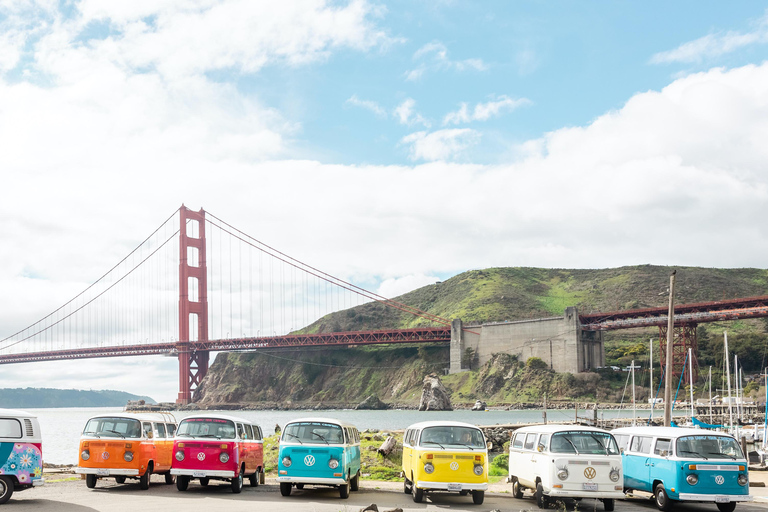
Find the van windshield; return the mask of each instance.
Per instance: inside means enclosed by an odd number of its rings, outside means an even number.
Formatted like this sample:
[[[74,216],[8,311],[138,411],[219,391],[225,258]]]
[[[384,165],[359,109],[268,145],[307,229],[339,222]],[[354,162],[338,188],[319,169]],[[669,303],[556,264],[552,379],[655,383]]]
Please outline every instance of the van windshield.
[[[131,418],[109,417],[100,417],[90,419],[87,423],[82,435],[90,435],[98,437],[141,438],[141,425],[139,421]]]
[[[727,436],[705,435],[684,436],[677,440],[677,454],[679,457],[695,459],[743,459],[744,455],[738,443],[734,438]]]
[[[342,429],[339,425],[322,422],[296,422],[286,426],[283,432],[282,440],[288,442],[298,442],[302,444],[344,444],[344,438]]]
[[[212,418],[186,418],[180,423],[175,437],[203,437],[221,439],[235,439],[235,426],[233,422],[229,420]]]
[[[550,451],[554,453],[587,454],[593,454],[616,455],[620,453],[616,444],[614,437],[608,433],[587,431],[567,431],[553,434],[550,446]]]
[[[421,447],[434,447],[438,446],[444,448],[448,446],[455,447],[455,446],[466,447],[472,449],[485,449],[485,444],[482,432],[476,428],[456,426],[435,426],[425,428],[422,432],[419,443]]]

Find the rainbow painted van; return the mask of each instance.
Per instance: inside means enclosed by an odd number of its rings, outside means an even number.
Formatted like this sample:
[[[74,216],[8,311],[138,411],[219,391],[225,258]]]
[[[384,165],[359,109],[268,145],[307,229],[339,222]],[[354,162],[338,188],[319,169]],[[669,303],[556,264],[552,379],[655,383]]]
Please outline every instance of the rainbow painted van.
[[[8,409],[0,409],[0,504],[6,503],[11,497],[14,491],[25,490],[45,483],[42,477],[42,443],[39,423],[36,416],[28,412]]]

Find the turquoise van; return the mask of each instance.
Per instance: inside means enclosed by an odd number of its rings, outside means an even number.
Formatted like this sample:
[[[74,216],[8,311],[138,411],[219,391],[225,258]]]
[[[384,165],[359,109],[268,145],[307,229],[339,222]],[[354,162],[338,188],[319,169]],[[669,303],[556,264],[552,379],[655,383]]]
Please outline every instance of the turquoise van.
[[[747,461],[736,439],[725,433],[689,428],[644,426],[621,428],[612,431],[622,452],[625,492],[636,490],[652,493],[657,507],[663,511],[670,511],[675,501],[707,502],[715,503],[721,512],[732,512],[739,501],[750,501]]]
[[[289,422],[283,430],[280,442],[278,460],[278,480],[282,496],[289,496],[293,487],[303,489],[305,485],[338,487],[340,498],[347,499],[350,491],[358,491],[361,467],[360,448],[360,436],[357,428],[353,425],[333,419],[325,418],[305,418]]]
[[[0,409],[0,504],[7,503],[15,491],[25,490],[45,483],[43,476],[42,441],[39,423],[36,416],[24,411],[5,409]]]

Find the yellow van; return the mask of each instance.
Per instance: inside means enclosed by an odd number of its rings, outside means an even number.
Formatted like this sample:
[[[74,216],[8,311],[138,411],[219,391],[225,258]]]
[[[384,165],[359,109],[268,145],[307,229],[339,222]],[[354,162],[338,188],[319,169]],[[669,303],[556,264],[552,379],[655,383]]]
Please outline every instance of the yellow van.
[[[425,493],[442,492],[457,492],[462,495],[472,494],[474,504],[483,504],[484,494],[488,487],[488,447],[482,431],[476,426],[470,424],[452,421],[430,421],[413,424],[405,432],[403,443],[403,458],[404,492],[413,496],[414,502],[419,503],[423,500]]]

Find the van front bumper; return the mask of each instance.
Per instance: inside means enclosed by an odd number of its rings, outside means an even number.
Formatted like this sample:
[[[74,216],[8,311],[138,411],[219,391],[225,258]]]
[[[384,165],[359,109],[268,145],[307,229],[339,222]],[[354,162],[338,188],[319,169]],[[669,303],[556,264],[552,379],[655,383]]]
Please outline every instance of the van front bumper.
[[[624,499],[626,497],[623,491],[594,491],[572,490],[565,490],[554,488],[545,494],[552,497],[577,498],[583,498],[587,499],[591,498],[598,499]]]
[[[40,486],[45,485],[45,479],[43,478],[39,478],[37,479],[33,479],[32,482],[33,487],[37,487]]]
[[[719,502],[723,503],[727,502],[748,501],[752,501],[753,497],[749,495],[736,495],[714,494],[705,494],[683,493],[679,493],[679,500],[684,501],[714,502]]]
[[[181,469],[172,468],[170,472],[171,475],[182,476],[188,476],[194,478],[234,478],[236,473],[232,470],[203,470]]]
[[[91,474],[99,476],[138,476],[139,474],[138,469],[128,469],[106,468],[94,468],[76,467],[73,471],[77,474]]]
[[[416,487],[420,489],[431,490],[460,491],[480,491],[480,490],[484,491],[488,489],[488,483],[471,483],[445,482],[423,481],[416,481]],[[454,487],[456,486],[461,486],[458,488]]]
[[[280,476],[276,478],[278,483],[299,483],[308,484],[331,485],[343,485],[348,482],[343,478],[334,478],[312,477],[292,477]]]

